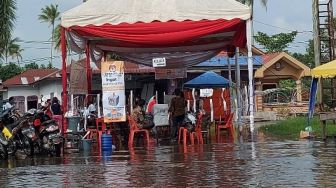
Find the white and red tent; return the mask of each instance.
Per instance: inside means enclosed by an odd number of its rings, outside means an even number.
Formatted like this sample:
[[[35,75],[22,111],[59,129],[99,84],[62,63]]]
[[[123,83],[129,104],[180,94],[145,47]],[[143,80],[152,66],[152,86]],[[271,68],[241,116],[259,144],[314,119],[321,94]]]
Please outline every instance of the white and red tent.
[[[234,53],[236,47],[246,48],[246,43],[251,57],[251,8],[234,0],[90,0],[62,14],[61,21],[62,31],[61,40],[63,67],[63,99],[64,107],[67,107],[66,93],[67,89],[66,68],[66,41],[73,51],[80,52],[86,51],[87,61],[88,86],[91,86],[91,78],[90,61],[100,61],[107,52],[114,52],[123,58],[132,62],[152,66],[152,58],[161,57],[166,57],[166,68],[176,68],[187,67],[204,61],[218,54],[220,51],[225,50]],[[251,66],[250,72],[250,87],[252,87],[252,58],[249,58]]]

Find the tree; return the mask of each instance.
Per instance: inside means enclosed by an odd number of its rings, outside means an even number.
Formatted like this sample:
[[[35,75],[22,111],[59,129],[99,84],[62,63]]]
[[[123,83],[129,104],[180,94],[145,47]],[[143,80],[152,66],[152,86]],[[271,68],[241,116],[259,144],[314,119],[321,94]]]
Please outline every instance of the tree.
[[[13,63],[9,63],[9,64],[0,67],[0,79],[1,77],[2,81],[4,81],[12,77],[21,73],[22,71],[21,67],[18,65]]]
[[[23,67],[27,70],[32,69],[39,69],[39,65],[34,62],[32,63],[27,64]]]
[[[286,33],[281,33],[273,35],[270,36],[265,33],[261,32],[257,32],[257,33],[254,37],[256,42],[265,47],[267,53],[268,52],[282,52],[287,50],[284,50],[288,47],[289,43],[293,42],[297,34],[297,31],[292,31],[294,32]]]
[[[0,50],[0,58],[3,58],[6,44],[8,44],[12,36],[12,32],[14,28],[14,24],[16,20],[16,0],[1,0],[0,3]]]
[[[253,6],[254,0],[236,0],[244,4],[251,6],[251,4],[253,8]],[[261,5],[265,7],[266,8],[268,0],[260,0]]]
[[[54,38],[55,46],[54,46],[56,50],[59,50],[60,49],[61,39],[61,26],[62,25],[58,24],[55,29],[54,32]]]
[[[56,21],[59,20],[60,13],[58,10],[58,5],[54,5],[52,4],[48,6],[45,6],[47,7],[41,9],[42,13],[38,16],[38,19],[42,22],[48,23],[50,28],[50,26],[52,27],[51,36],[51,43],[50,62],[52,65],[52,58],[54,42],[55,24]]]
[[[313,68],[315,67],[314,50],[314,45],[313,40],[309,40],[309,43],[306,49],[306,53],[302,54],[304,53],[293,53],[292,56],[299,60],[301,62],[308,66],[308,67]]]
[[[13,39],[8,41],[8,43],[4,44],[4,51],[3,55],[5,60],[5,63],[8,63],[8,57],[12,57],[12,59],[16,59],[18,63],[21,58],[22,61],[22,56],[21,54],[23,50],[19,44],[16,43],[20,41],[19,38],[15,38]]]

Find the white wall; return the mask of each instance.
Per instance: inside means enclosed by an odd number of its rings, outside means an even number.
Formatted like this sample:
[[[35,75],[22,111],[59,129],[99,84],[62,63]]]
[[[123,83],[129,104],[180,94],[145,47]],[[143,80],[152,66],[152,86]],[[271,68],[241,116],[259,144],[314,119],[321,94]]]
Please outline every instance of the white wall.
[[[4,92],[4,96],[6,96],[8,97],[4,99],[8,99],[9,97],[16,96],[21,96],[25,97],[25,110],[27,110],[27,98],[28,96],[32,96],[34,95],[39,96],[39,91],[37,87],[27,86],[12,86],[14,87],[9,87],[7,90],[7,92]]]
[[[57,97],[60,101],[61,102],[62,84],[61,79],[57,80],[44,80],[40,82],[39,83],[39,94],[38,96],[40,100],[42,94],[46,99],[52,98],[51,97],[51,93],[54,93],[54,97]]]
[[[62,83],[60,78],[59,80],[44,80],[33,86],[32,85],[26,86],[20,86],[8,87],[7,91],[3,93],[4,99],[7,99],[12,96],[21,96],[25,97],[25,110],[27,110],[27,97],[29,96],[36,95],[38,98],[38,103],[42,102],[41,101],[41,95],[45,96],[46,99],[49,99],[52,92],[61,102]]]

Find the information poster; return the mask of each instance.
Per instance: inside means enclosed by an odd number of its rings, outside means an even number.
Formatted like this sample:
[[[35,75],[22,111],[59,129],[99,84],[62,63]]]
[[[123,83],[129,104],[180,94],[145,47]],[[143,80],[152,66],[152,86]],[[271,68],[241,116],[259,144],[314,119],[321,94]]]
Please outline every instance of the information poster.
[[[103,108],[104,122],[108,123],[109,122],[122,122],[126,121],[125,95],[124,67],[124,61],[105,61],[107,62],[102,62],[101,71],[102,83],[103,101]]]

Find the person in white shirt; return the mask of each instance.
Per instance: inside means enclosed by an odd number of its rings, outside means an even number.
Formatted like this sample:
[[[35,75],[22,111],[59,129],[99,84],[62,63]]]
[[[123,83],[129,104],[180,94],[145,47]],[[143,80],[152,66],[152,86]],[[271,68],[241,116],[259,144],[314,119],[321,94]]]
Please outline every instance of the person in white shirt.
[[[10,109],[13,107],[14,107],[14,97],[10,97],[8,101],[9,102],[6,102],[5,106],[5,110]]]

